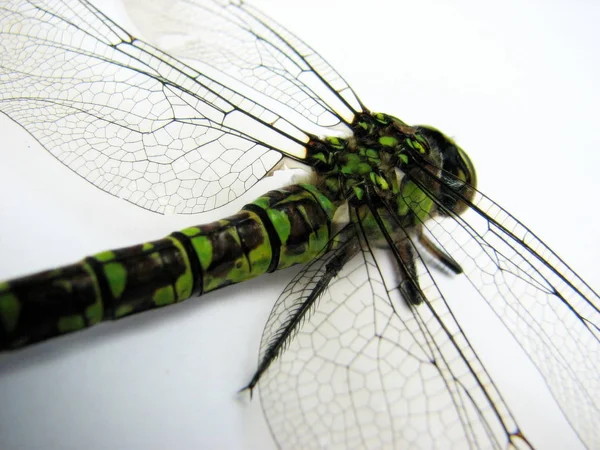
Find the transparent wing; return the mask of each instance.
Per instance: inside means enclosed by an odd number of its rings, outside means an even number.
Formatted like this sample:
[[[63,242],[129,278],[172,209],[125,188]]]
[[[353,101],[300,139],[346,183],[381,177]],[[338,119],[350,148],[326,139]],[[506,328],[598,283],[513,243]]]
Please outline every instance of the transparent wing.
[[[283,106],[289,107],[316,124],[329,127],[339,125],[342,116],[348,124],[356,112],[364,110],[361,103],[343,78],[316,52],[297,37],[251,6],[240,1],[214,0],[160,0],[151,2],[136,0],[124,0],[130,16],[145,38],[168,53],[181,58],[190,59],[195,67],[209,65],[254,89],[263,92]]]
[[[587,448],[598,448],[600,444],[600,313],[600,297],[534,234],[505,210],[483,194],[447,173],[441,178],[438,169],[416,157],[416,162],[421,168],[408,175],[433,201],[443,214],[426,216],[421,225],[425,236],[460,265],[475,292],[484,300],[503,323],[536,366],[571,425]],[[456,202],[466,204],[468,210],[460,215],[446,209],[438,194],[426,187],[444,185],[444,192]]]
[[[468,211],[460,216],[431,218],[423,223],[428,235],[461,266],[472,285],[513,335],[541,373],[554,397],[574,429],[588,448],[600,448],[600,311],[600,297],[582,280],[551,250],[528,229],[498,205],[481,193],[477,193]]]
[[[315,133],[332,134],[335,130],[318,126],[319,118],[327,116],[332,124],[336,113],[317,100],[321,109],[305,116],[290,108],[305,102],[306,92],[296,87],[303,84],[299,77],[294,88],[279,88],[288,96],[286,101],[268,99],[272,83],[268,80],[250,85],[239,83],[214,68],[211,73],[201,72],[134,38],[85,1],[37,1],[11,0],[0,5],[0,31],[3,50],[0,54],[0,110],[25,128],[60,161],[99,188],[147,209],[158,212],[195,213],[217,208],[240,196],[267,173],[285,155],[298,160],[303,160],[308,134],[290,121],[297,118]],[[239,64],[221,62],[213,64],[218,68]],[[335,125],[345,122],[340,115]],[[225,24],[234,17],[222,17]],[[284,49],[291,52],[295,49],[289,45]],[[260,73],[261,65],[252,69]],[[215,8],[226,7],[215,3]]]
[[[288,286],[274,307],[264,332],[261,345],[261,361],[272,352],[273,345],[283,336],[282,329],[294,322],[298,324],[282,350],[262,376],[259,387],[263,408],[274,437],[282,448],[405,448],[418,449],[447,448],[500,449],[529,447],[507,409],[499,394],[454,318],[432,277],[416,253],[412,263],[421,262],[418,277],[427,300],[419,306],[410,306],[401,296],[402,283],[393,283],[385,272],[387,252],[374,250],[375,244],[358,224],[351,240],[358,254],[348,262],[332,281],[322,297],[309,308],[304,305],[321,279],[325,278],[341,250],[324,255],[302,271]]]
[[[456,320],[449,306],[477,294],[495,313],[537,367],[574,430],[588,449],[600,446],[600,326],[599,297],[526,227],[483,194],[466,195],[459,180],[449,181],[423,164],[421,172],[405,173],[422,188],[446,215],[427,215],[424,208],[422,225],[404,230],[404,236],[398,240],[397,231],[366,234],[357,218],[354,238],[358,252],[332,280],[318,302],[306,306],[318,284],[330,274],[340,251],[325,255],[302,271],[290,284],[277,303],[264,330],[259,367],[267,367],[259,381],[263,407],[276,440],[284,447],[301,448],[466,448],[526,448],[530,446]],[[423,241],[424,236],[461,267],[470,284],[459,293],[439,291],[440,259]],[[446,184],[446,193],[468,204],[470,210],[459,216],[445,209],[436,192],[427,190],[427,186]],[[374,250],[383,243],[381,235],[387,236],[387,250]],[[403,229],[403,218],[395,217],[395,229]],[[418,202],[410,207],[416,213],[421,206]],[[436,179],[422,183],[428,176]],[[388,270],[390,260],[395,270]],[[263,360],[271,358],[268,367]]]

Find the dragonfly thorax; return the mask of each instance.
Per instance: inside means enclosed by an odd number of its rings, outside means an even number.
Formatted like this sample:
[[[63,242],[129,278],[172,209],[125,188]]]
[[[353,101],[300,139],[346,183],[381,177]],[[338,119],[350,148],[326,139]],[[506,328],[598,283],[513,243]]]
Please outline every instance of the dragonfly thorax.
[[[471,201],[476,183],[475,171],[469,157],[450,139],[434,128],[423,126],[410,126],[394,117],[379,113],[364,113],[357,116],[351,125],[352,133],[349,138],[328,137],[324,139],[314,139],[309,143],[310,157],[317,173],[318,186],[337,204],[347,201],[352,205],[374,209],[386,207],[403,228],[416,226],[438,212],[444,215],[462,212],[465,208],[465,201]]]

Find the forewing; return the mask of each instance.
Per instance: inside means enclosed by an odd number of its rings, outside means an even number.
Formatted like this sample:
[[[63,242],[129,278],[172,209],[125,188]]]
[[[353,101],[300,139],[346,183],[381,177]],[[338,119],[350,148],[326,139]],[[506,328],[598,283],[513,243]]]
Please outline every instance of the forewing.
[[[342,122],[351,123],[355,113],[363,109],[361,103],[345,81],[320,55],[290,32],[259,11],[242,1],[210,0],[160,0],[151,2],[136,0],[125,0],[130,16],[145,37],[158,47],[175,56],[192,60],[194,65],[213,67],[276,101],[283,108],[300,114],[311,122],[322,127],[335,127]]]
[[[588,448],[600,448],[600,308],[599,296],[582,280],[551,250],[529,230],[493,201],[480,193],[476,193],[468,211],[460,216],[449,218],[438,217],[425,221],[424,225],[430,237],[460,264],[472,285],[513,335],[540,371],[553,395],[578,435]]]
[[[0,55],[0,110],[25,128],[58,159],[78,174],[103,190],[150,210],[159,212],[196,213],[219,207],[243,194],[275,165],[283,155],[299,160],[304,158],[308,135],[265,104],[251,98],[262,99],[270,94],[269,84],[224,86],[231,78],[217,71],[201,73],[155,48],[134,38],[85,1],[37,1],[11,0],[0,6],[0,27],[2,51]],[[289,109],[306,98],[302,90],[287,90],[286,110],[291,118],[295,113]],[[227,67],[226,62],[214,66]],[[231,60],[232,67],[240,67]]]
[[[449,448],[500,449],[515,446],[527,447],[498,393],[456,322],[425,266],[420,263],[419,275],[426,302],[418,306],[409,306],[400,294],[400,283],[391,283],[384,271],[389,266],[388,253],[374,250],[374,244],[357,224],[354,238],[359,253],[345,265],[321,298],[299,324],[285,351],[272,363],[259,382],[262,405],[274,437],[282,448],[410,448],[414,449]],[[276,304],[265,328],[261,346],[261,358],[265,355],[281,325],[289,320],[325,273],[333,257],[331,252],[309,265],[290,283]]]

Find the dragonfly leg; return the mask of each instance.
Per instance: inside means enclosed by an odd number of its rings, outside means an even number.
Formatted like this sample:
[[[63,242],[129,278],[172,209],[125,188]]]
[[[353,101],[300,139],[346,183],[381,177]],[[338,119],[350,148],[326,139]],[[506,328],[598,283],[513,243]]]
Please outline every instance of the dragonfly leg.
[[[311,264],[303,268],[301,275],[306,273],[324,263],[325,271],[317,270],[316,273],[320,275],[315,283],[309,283],[304,286],[313,285],[307,293],[302,295],[299,302],[292,303],[288,308],[288,316],[274,335],[276,337],[265,351],[251,380],[241,391],[249,390],[252,396],[252,391],[268,368],[281,354],[285,349],[288,343],[293,337],[312,310],[316,302],[329,286],[330,282],[334,279],[344,266],[358,251],[358,246],[355,239],[349,239],[335,250],[324,254]],[[292,283],[296,283],[297,277]],[[315,279],[314,275],[311,280]]]
[[[415,261],[415,251],[410,241],[406,238],[395,244],[398,251],[397,255],[399,259],[397,267],[400,273],[401,280],[399,286],[399,288],[407,302],[411,305],[418,305],[422,303],[424,296],[419,284]]]
[[[428,237],[421,233],[418,236],[418,240],[421,245],[438,261],[444,266],[455,274],[457,275],[462,273],[463,271],[460,265],[449,255],[441,249],[432,241]]]

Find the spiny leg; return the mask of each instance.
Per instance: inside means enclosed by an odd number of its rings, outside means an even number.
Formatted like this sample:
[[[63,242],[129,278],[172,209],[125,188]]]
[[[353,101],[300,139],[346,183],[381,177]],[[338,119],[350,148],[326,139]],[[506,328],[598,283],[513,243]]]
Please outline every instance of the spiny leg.
[[[306,273],[315,266],[321,264],[323,259],[328,260],[325,264],[325,269],[323,273],[306,294],[302,296],[301,301],[289,309],[287,317],[277,331],[273,333],[273,337],[268,347],[265,351],[251,380],[241,391],[247,390],[251,393],[269,367],[285,350],[289,342],[309,315],[320,296],[325,292],[331,282],[338,274],[344,266],[358,251],[358,245],[352,234],[352,229],[349,227],[343,230],[334,238],[332,247],[337,248],[331,252],[323,254],[320,258],[305,267],[300,274]]]
[[[421,232],[418,235],[418,240],[421,245],[439,262],[448,269],[457,275],[461,274],[463,271],[460,265],[449,255],[431,240]]]

